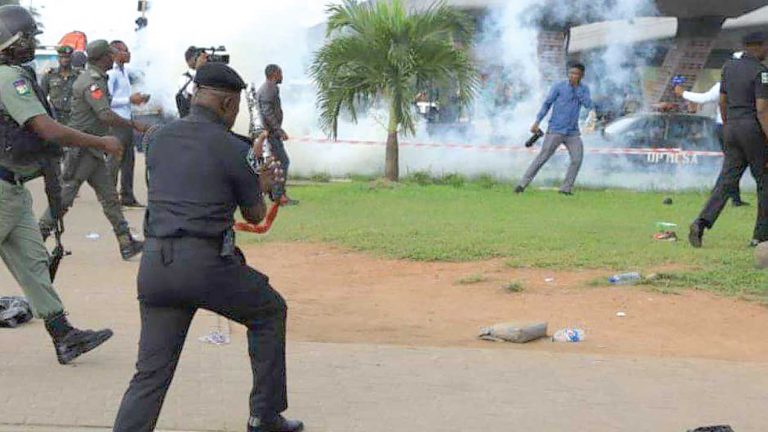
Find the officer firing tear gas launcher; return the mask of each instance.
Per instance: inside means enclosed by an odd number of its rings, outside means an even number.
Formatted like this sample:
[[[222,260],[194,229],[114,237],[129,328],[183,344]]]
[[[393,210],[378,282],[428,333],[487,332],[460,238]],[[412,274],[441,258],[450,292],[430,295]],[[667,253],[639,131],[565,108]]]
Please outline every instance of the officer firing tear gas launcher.
[[[36,45],[35,36],[40,33],[34,19],[26,9],[18,6],[1,6],[0,11],[0,255],[26,296],[36,318],[44,319],[46,329],[52,338],[59,363],[66,364],[83,354],[98,347],[112,336],[112,331],[107,329],[96,331],[75,329],[68,321],[61,300],[53,289],[52,280],[64,251],[57,239],[56,255],[49,268],[49,257],[33,214],[31,194],[24,185],[27,181],[43,176],[46,184],[45,188],[56,223],[58,239],[63,229],[61,207],[61,188],[58,169],[62,146],[93,148],[117,155],[122,147],[117,139],[109,136],[99,137],[77,131],[57,123],[52,117],[52,110],[37,82],[34,69],[23,65],[34,59]]]

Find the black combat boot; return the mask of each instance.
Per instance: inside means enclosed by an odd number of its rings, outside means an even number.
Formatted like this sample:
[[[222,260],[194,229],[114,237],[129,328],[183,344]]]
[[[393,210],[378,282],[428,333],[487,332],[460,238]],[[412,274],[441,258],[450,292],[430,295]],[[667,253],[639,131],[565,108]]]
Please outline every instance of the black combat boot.
[[[265,421],[255,417],[252,417],[249,421],[247,431],[250,432],[298,432],[303,431],[304,427],[303,423],[300,421],[285,419],[282,415],[278,415],[269,421]]]
[[[693,223],[692,223],[689,229],[689,243],[695,248],[702,248],[702,241],[705,228],[705,225],[702,220],[697,220]]]
[[[66,318],[65,313],[60,314],[45,320],[45,326],[53,340],[56,351],[58,362],[63,365],[68,364],[81,355],[86,353],[98,347],[112,337],[113,332],[109,329],[95,331],[91,330],[80,330],[72,327]]]
[[[142,252],[144,243],[143,241],[138,241],[133,238],[130,233],[125,233],[117,236],[118,241],[120,249],[120,253],[123,259],[124,260],[128,260]]]

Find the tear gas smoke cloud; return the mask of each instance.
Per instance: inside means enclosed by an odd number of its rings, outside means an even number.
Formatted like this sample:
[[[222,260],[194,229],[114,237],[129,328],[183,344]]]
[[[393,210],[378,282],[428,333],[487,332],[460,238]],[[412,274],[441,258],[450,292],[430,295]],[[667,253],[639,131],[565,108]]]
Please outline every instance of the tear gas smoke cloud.
[[[429,171],[435,175],[457,172],[467,175],[491,174],[502,179],[518,179],[535,155],[528,153],[486,150],[487,144],[519,148],[529,135],[528,130],[540,107],[547,88],[543,88],[537,50],[538,25],[531,20],[531,10],[540,4],[538,0],[517,0],[490,11],[482,23],[473,50],[481,72],[485,72],[491,81],[480,90],[472,114],[471,133],[461,134],[447,128],[428,134],[423,124],[413,141],[475,145],[475,149],[402,147],[401,152],[401,165],[404,172]],[[578,184],[596,187],[613,186],[637,189],[656,189],[710,188],[716,178],[719,160],[711,158],[698,158],[707,168],[693,171],[686,168],[673,170],[663,166],[658,170],[630,164],[624,156],[598,156],[587,153]],[[605,49],[591,53],[582,59],[587,65],[586,84],[592,89],[593,97],[606,104],[620,107],[629,97],[642,101],[641,77],[643,68],[654,53],[623,43],[609,43]],[[654,3],[650,0],[618,0],[611,8],[596,7],[597,2],[561,2],[564,7],[546,11],[555,14],[553,21],[577,20],[587,17],[593,21],[607,21],[606,42],[632,40],[642,35],[642,26],[636,25],[635,17],[654,15]],[[302,168],[308,171],[322,171],[337,175],[349,173],[381,174],[383,167],[383,147],[307,146],[314,156],[305,159]],[[340,139],[358,139],[382,141],[385,134],[382,127],[369,118],[356,125],[341,125]],[[568,156],[561,153],[540,174],[537,180],[540,184],[553,183],[563,178]],[[592,137],[584,136],[587,148]],[[501,98],[499,89],[508,94]]]
[[[231,56],[231,65],[249,82],[255,82],[258,86],[264,79],[264,67],[270,63],[281,64],[285,73],[286,93],[294,84],[307,82],[304,72],[310,57],[310,50],[306,34],[309,27],[322,22],[326,3],[315,0],[286,0],[279,2],[240,0],[221,0],[214,2],[207,0],[151,0],[147,17],[150,25],[136,33],[134,21],[138,16],[135,0],[66,0],[35,0],[30,3],[40,11],[45,30],[41,38],[44,44],[56,44],[62,35],[73,30],[82,30],[90,39],[124,40],[132,50],[131,69],[143,71],[146,81],[143,90],[153,95],[153,102],[160,103],[169,112],[176,112],[174,97],[180,76],[186,69],[183,55],[188,46],[209,47],[225,45]],[[295,118],[302,120],[315,116],[298,116],[293,110],[286,120],[286,126],[291,127]],[[107,19],[93,19],[94,10],[108,13]],[[241,122],[246,122],[247,110],[243,104]],[[248,130],[246,125],[238,124],[239,130]]]
[[[201,0],[153,0],[148,14],[149,26],[140,32],[134,32],[135,0],[109,1],[109,20],[85,19],[86,11],[103,10],[104,2],[100,0],[36,0],[31,3],[41,12],[46,31],[42,38],[44,43],[53,44],[66,32],[77,29],[86,32],[90,39],[123,39],[133,50],[132,68],[143,70],[146,76],[145,90],[153,95],[153,101],[175,113],[173,98],[180,74],[185,70],[183,52],[190,45],[210,47],[225,44],[231,55],[231,63],[249,82],[262,83],[265,64],[276,63],[283,65],[285,77],[282,93],[286,113],[285,128],[293,136],[323,137],[317,125],[314,90],[306,73],[313,52],[321,44],[320,31],[309,29],[323,21],[326,1],[310,0],[288,0],[281,2],[256,2],[244,0],[223,0],[213,3]],[[464,135],[446,130],[428,134],[425,125],[421,124],[413,141],[477,145],[491,143],[509,147],[521,147],[547,88],[540,87],[541,79],[537,59],[537,30],[530,20],[530,8],[538,4],[539,0],[516,0],[491,11],[483,23],[474,50],[481,65],[496,65],[494,83],[504,83],[513,97],[501,106],[495,106],[493,86],[480,91],[471,115],[472,132]],[[502,179],[519,179],[532,158],[533,154],[448,148],[417,148],[404,146],[401,151],[402,172],[429,171],[435,174],[457,172],[467,175],[491,174]],[[323,172],[339,176],[355,173],[376,175],[383,172],[384,147],[294,142],[289,143],[293,172],[299,174]],[[579,179],[581,185],[645,188],[710,187],[717,174],[680,177],[661,176],[618,164],[616,157],[586,155],[584,168]],[[591,87],[594,96],[600,96],[598,89],[611,89],[607,95],[623,100],[623,90],[638,77],[644,58],[637,58],[629,45],[613,44],[597,54],[584,59],[588,69],[585,83]],[[653,7],[651,0],[618,0],[611,9],[596,9],[592,2],[562,2],[568,6],[553,11],[563,17],[588,16],[602,20],[619,20],[610,25],[607,40],[625,40],[628,33],[637,31],[630,19],[645,14]],[[362,117],[358,124],[342,123],[339,130],[340,140],[385,140],[383,113],[373,111]],[[537,179],[541,184],[562,179],[567,157],[557,155],[555,162],[544,168]],[[246,131],[247,108],[243,104],[237,130]],[[610,171],[602,164],[606,159],[612,161]]]

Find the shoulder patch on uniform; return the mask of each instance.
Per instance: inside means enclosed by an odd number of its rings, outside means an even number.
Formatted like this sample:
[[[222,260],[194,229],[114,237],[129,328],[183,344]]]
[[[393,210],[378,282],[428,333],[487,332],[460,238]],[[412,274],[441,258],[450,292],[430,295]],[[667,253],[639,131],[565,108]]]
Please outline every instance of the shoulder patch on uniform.
[[[89,87],[89,91],[93,99],[99,100],[103,97],[104,93],[98,85],[98,84],[94,83]]]
[[[761,75],[761,80],[762,84],[768,84],[768,72],[762,72]]]
[[[25,95],[29,95],[31,92],[30,88],[26,80],[24,79],[20,79],[13,82],[13,85],[17,93],[18,94],[23,96]]]

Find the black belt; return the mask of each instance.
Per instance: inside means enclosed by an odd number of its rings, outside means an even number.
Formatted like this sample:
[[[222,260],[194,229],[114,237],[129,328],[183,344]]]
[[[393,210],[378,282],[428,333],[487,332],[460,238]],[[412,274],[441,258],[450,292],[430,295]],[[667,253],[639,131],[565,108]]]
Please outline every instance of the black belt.
[[[26,182],[31,180],[36,177],[26,177],[18,175],[12,171],[0,166],[0,179],[11,184],[16,185],[22,185]]]
[[[197,249],[203,247],[210,247],[220,249],[222,245],[222,238],[191,237],[167,237],[163,238],[153,237],[147,237],[145,240],[144,250],[149,251],[161,251],[165,245],[166,248],[170,246],[175,250],[192,249]]]

